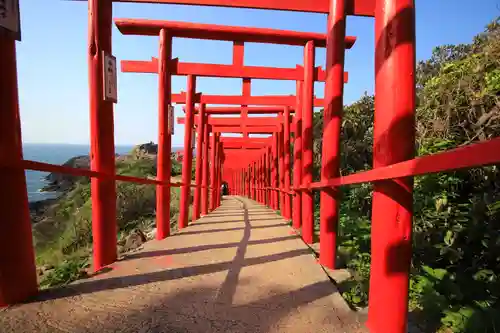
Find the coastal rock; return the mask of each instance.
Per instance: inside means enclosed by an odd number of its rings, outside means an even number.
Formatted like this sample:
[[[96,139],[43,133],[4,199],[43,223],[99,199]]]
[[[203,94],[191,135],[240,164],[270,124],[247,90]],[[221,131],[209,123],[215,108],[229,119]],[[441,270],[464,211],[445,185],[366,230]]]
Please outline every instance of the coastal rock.
[[[55,267],[52,265],[47,264],[45,265],[44,265],[37,267],[37,272],[38,276],[41,276],[46,275],[52,271]]]
[[[69,190],[74,186],[75,182],[81,179],[83,179],[86,177],[81,177],[64,174],[54,173],[50,173],[46,178],[47,182],[48,180],[50,184],[41,189],[41,191],[59,192],[63,192]],[[70,159],[63,164],[63,166],[68,167],[84,169],[90,169],[90,158],[87,154],[83,156],[77,156]]]
[[[156,157],[158,150],[158,145],[153,143],[154,142],[148,142],[150,143],[146,143],[135,146],[132,151],[131,154],[135,159],[146,158],[151,158]]]
[[[123,252],[127,252],[138,248],[144,243],[147,241],[147,237],[144,234],[140,229],[134,229],[126,238],[125,244],[124,244],[123,248]]]
[[[157,232],[157,228],[153,228],[153,229],[146,233],[147,239],[150,240],[155,239],[156,237]]]
[[[30,215],[32,223],[37,223],[41,221],[46,217],[47,217],[49,211],[53,206],[55,204],[58,202],[58,199],[47,199],[38,201],[32,202],[30,202],[29,205]]]

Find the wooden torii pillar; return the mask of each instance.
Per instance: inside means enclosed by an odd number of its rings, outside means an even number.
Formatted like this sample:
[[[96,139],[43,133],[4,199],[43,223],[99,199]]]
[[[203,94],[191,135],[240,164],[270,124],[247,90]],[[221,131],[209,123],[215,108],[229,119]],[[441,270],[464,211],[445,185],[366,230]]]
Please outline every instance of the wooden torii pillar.
[[[22,301],[37,293],[37,279],[29,210],[24,169],[13,167],[20,165],[23,158],[17,79],[16,42],[17,36],[15,28],[11,31],[0,27],[0,146],[0,183],[2,187],[0,194],[0,223],[1,227],[0,238],[0,308],[12,304]]]
[[[200,206],[202,198],[203,174],[203,147],[204,131],[206,126],[204,122],[207,121],[205,110],[205,105],[201,103],[199,110],[199,115],[196,117],[195,122],[197,125],[196,160],[195,173],[195,181],[196,185],[195,189],[193,205],[193,214],[192,218],[193,222],[200,218],[201,213]]]
[[[414,2],[410,0],[380,0],[374,1],[353,0],[349,1],[337,0],[274,2],[254,0],[235,0],[230,3],[223,0],[158,0],[157,3],[174,3],[212,5],[281,10],[307,11],[330,14],[327,33],[330,41],[336,41],[335,36],[340,36],[346,15],[356,15],[375,16],[376,55],[376,102],[374,143],[377,149],[374,155],[374,168],[380,167],[409,159],[413,155],[414,145],[411,141],[415,104],[414,74],[415,70],[415,31]],[[408,276],[411,253],[411,181],[398,181],[384,181],[376,184],[373,203],[373,223],[375,227],[372,231],[372,264],[370,297],[369,326],[372,332],[402,333],[406,331]],[[102,51],[111,51],[111,0],[89,0],[89,66],[92,133],[96,135],[92,143],[92,153],[95,158],[92,166],[94,170],[107,171],[114,155],[110,143],[103,133],[112,133],[112,113],[109,108],[96,102],[102,93],[102,84],[99,79],[102,74]],[[105,239],[115,223],[113,199],[106,199],[111,192],[111,182],[93,182],[92,200],[94,208],[98,213],[93,214],[94,233],[103,232],[95,237],[96,253],[100,253],[96,259],[102,264],[116,256],[116,250],[109,251],[114,244],[111,236],[106,239],[108,249],[100,238]],[[13,120],[16,91],[4,84],[14,85],[12,71],[6,71],[0,87],[0,95],[10,111],[4,120]],[[331,73],[338,63],[334,50],[336,46],[330,42],[327,46],[327,61],[331,64],[325,89],[327,93],[336,79]],[[15,65],[13,47],[9,40],[1,39],[0,46],[8,66]],[[30,267],[17,278],[15,290],[30,290],[29,276],[35,271]],[[9,212],[14,211],[20,216],[26,216],[25,199],[18,195]],[[3,277],[0,286],[2,294],[14,285],[13,281]],[[398,257],[386,255],[396,244],[399,250]],[[327,97],[328,108],[334,104],[335,92]],[[16,123],[14,129],[6,132],[19,140]],[[20,191],[21,182],[11,182],[17,189],[11,191]],[[2,275],[8,262],[0,262]],[[394,95],[393,86],[399,87],[399,94]],[[16,248],[30,246],[23,242]],[[19,252],[29,253],[33,252],[23,248]],[[0,142],[2,149],[7,140]],[[109,224],[103,228],[104,220]],[[7,160],[11,164],[17,161]],[[8,303],[13,299],[6,298]]]
[[[203,133],[203,165],[202,163],[203,171],[202,189],[201,202],[201,215],[203,216],[208,214],[209,200],[209,174],[210,170],[209,165],[209,153],[210,135],[211,127],[208,123],[208,116],[209,115],[205,114],[204,128]]]

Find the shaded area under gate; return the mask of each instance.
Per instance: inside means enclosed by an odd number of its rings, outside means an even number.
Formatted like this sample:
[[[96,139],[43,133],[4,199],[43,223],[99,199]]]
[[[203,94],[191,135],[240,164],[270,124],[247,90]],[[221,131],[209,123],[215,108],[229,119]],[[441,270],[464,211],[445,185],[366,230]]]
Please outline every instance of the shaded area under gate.
[[[149,241],[140,252],[131,253],[108,267],[105,272],[67,286],[42,292],[33,301],[3,309],[0,313],[0,326],[3,332],[224,332],[364,332],[360,319],[350,310],[309,249],[287,223],[270,209],[246,198],[231,196],[225,198],[219,208],[173,236],[161,241]]]

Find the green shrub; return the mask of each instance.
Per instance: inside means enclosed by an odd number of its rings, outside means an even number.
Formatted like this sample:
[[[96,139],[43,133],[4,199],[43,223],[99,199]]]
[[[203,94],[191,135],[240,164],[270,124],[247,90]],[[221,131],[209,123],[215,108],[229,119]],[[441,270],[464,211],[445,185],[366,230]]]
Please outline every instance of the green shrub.
[[[89,265],[87,259],[69,259],[65,260],[59,265],[42,278],[40,282],[40,286],[42,289],[64,285],[81,277],[86,275],[85,270]]]
[[[484,167],[415,177],[414,184],[413,255],[409,291],[409,308],[419,316],[426,332],[497,332],[500,328],[500,214],[500,173],[497,166]],[[430,59],[417,65],[417,106],[416,120],[417,156],[433,154],[455,147],[500,136],[500,75],[500,26],[498,18],[475,38],[472,44],[448,45],[435,48]],[[367,306],[370,259],[370,225],[372,188],[370,184],[342,187],[339,235],[340,251],[346,266],[354,272],[354,278],[340,285],[340,290],[352,306]],[[363,96],[359,101],[345,108],[341,142],[342,146],[341,171],[343,175],[371,168],[373,139],[373,96]],[[315,116],[314,132],[315,146],[315,169],[317,173],[320,167],[321,155],[322,116]]]

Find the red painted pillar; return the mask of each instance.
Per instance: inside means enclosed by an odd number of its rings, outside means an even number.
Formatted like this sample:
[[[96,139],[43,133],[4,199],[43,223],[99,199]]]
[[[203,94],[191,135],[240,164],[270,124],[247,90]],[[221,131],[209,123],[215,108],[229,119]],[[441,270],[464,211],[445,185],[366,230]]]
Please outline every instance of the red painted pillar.
[[[252,199],[253,199],[253,176],[252,163],[251,161],[248,167],[249,177],[249,198]]]
[[[273,192],[274,210],[278,210],[279,208],[279,193],[278,189],[279,177],[279,169],[278,171],[279,163],[279,134],[274,132],[273,137],[273,146],[274,150],[273,155],[273,168],[274,172],[273,177],[273,188],[274,188]]]
[[[313,122],[314,71],[315,49],[313,40],[306,43],[304,57],[304,77],[303,96],[302,131],[302,152],[302,163],[303,167],[302,172],[302,185],[307,185],[312,182],[313,150],[313,138],[312,134]],[[314,228],[314,210],[313,194],[311,190],[302,191],[302,238],[308,244],[313,244]]]
[[[203,135],[203,153],[202,166],[203,170],[202,174],[203,180],[202,180],[201,203],[201,215],[203,216],[208,214],[209,198],[209,154],[209,143],[210,135],[209,137],[210,127],[208,124],[208,114],[205,114],[204,128]]]
[[[262,201],[263,205],[267,205],[268,204],[267,199],[267,192],[266,188],[267,184],[267,149],[265,148],[263,149],[262,162]]]
[[[273,201],[274,197],[273,194],[273,190],[271,189],[273,185],[272,177],[273,175],[273,156],[272,158],[273,150],[273,145],[271,142],[271,146],[267,146],[268,166],[268,184],[267,182],[268,189],[267,194],[268,192],[268,206],[273,209],[274,206]]]
[[[415,13],[413,0],[380,0],[376,2],[375,15],[375,93],[377,97],[375,103],[373,165],[374,169],[414,158],[415,108]],[[413,182],[408,178],[376,182],[374,186],[372,216],[370,289],[368,323],[371,332],[398,333],[406,332],[407,321],[409,273],[411,259],[412,203],[412,192]]]
[[[257,183],[257,163],[258,162],[254,161],[252,163],[252,168],[253,180],[252,178],[253,186],[253,200],[257,201],[257,189],[256,191]]]
[[[240,176],[239,170],[236,169],[235,172],[235,191],[234,195],[239,195],[239,174]]]
[[[220,197],[220,168],[221,162],[220,164],[221,156],[220,158],[221,152],[219,142],[219,136],[217,136],[216,141],[216,147],[217,145],[216,152],[216,164],[215,168],[216,176],[216,201],[215,199],[216,205],[216,209],[220,205],[219,201]]]
[[[270,148],[268,145],[265,149],[265,164],[266,168],[265,173],[265,185],[266,189],[265,193],[266,197],[266,206],[270,207],[271,205],[271,200],[269,188],[270,186]]]
[[[244,196],[245,195],[244,186],[245,176],[244,171],[242,168],[240,171],[240,195]]]
[[[179,217],[179,230],[188,226],[189,205],[191,192],[190,187],[192,175],[192,161],[193,147],[192,136],[194,116],[194,109],[195,105],[194,98],[196,91],[196,77],[192,75],[187,75],[187,91],[186,96],[185,119],[184,151],[184,156],[182,166],[182,182],[180,198]]]
[[[325,83],[325,105],[323,115],[323,137],[321,179],[326,180],[340,176],[340,141],[343,106],[344,66],[345,43],[346,27],[345,0],[331,0],[327,29],[327,52],[326,61],[327,79]],[[337,189],[326,189],[321,192],[320,207],[320,264],[331,269],[335,269],[336,252],[337,248],[336,239],[337,238],[339,201],[337,197]]]
[[[253,162],[255,174],[255,201],[259,202],[259,160],[257,157],[254,162]]]
[[[194,196],[193,209],[193,213],[192,220],[195,221],[200,218],[200,204],[202,187],[202,160],[203,162],[202,150],[204,134],[205,108],[205,104],[200,104],[199,108],[198,117],[197,133],[196,152],[195,180],[196,186]]]
[[[277,134],[278,138],[279,156],[279,203],[280,201],[279,208],[282,216],[286,218],[285,214],[284,213],[284,204],[285,194],[282,190],[284,189],[284,137],[283,128],[282,124],[280,130]]]
[[[270,186],[271,188],[270,193],[271,199],[271,203],[270,207],[274,210],[276,209],[275,202],[275,192],[274,188],[276,187],[275,176],[275,171],[276,173],[275,166],[275,138],[273,133],[271,145],[270,166]]]
[[[159,118],[158,122],[159,126],[158,141],[157,168],[157,179],[166,183],[156,186],[156,224],[157,228],[156,239],[160,240],[170,235],[170,189],[171,167],[171,133],[169,129],[174,124],[169,124],[169,110],[171,103],[171,76],[168,70],[168,64],[171,59],[172,49],[172,38],[164,28],[160,32],[159,59],[159,89],[158,93],[159,103]],[[172,107],[171,112],[174,112]]]
[[[223,174],[224,154],[222,142],[219,142],[219,160],[218,158],[219,163],[218,174],[219,178],[218,185],[218,197],[217,195],[218,202],[218,206],[222,205],[221,204],[222,192],[221,188],[222,184]]]
[[[295,124],[294,141],[294,152],[293,175],[293,187],[298,188],[302,182],[302,98],[303,86],[301,81],[297,81],[296,86],[296,104],[294,120]],[[302,191],[296,191],[293,200],[293,227],[298,230],[302,225]]]
[[[210,154],[211,152],[210,181],[210,185],[211,189],[210,194],[210,211],[213,211],[215,208],[215,202],[216,192],[215,194],[216,186],[215,172],[216,156],[216,141],[217,133],[212,133],[211,139],[210,142],[211,150]]]
[[[91,170],[114,175],[115,170],[113,102],[103,100],[103,52],[111,54],[111,43],[112,5],[111,0],[89,0],[88,58],[89,72],[89,89]],[[92,220],[93,244],[93,263],[95,271],[114,262],[117,257],[116,245],[117,241],[116,210],[116,190],[115,179],[107,179],[91,178]]]
[[[247,167],[248,183],[248,197],[251,198],[252,198],[252,178],[251,165],[250,163]]]
[[[256,166],[257,164],[256,171],[256,176],[257,200],[260,204],[261,200],[261,186],[260,181],[261,173],[260,156],[256,159]]]
[[[261,200],[261,160],[260,156],[259,156],[256,161],[257,167],[257,200],[260,204]]]
[[[266,188],[266,170],[267,172],[266,165],[266,149],[263,149],[262,160],[262,176],[261,180],[262,188],[262,203],[263,205],[267,205],[267,200],[265,186]]]
[[[7,165],[19,165],[23,159],[22,151],[21,128],[18,101],[16,54],[15,40],[0,32],[0,100],[0,183],[2,187],[0,194],[0,223],[2,228],[0,235],[0,307],[20,302],[37,293],[37,280],[32,239],[32,233],[26,188],[26,183],[24,170],[20,168],[3,168]]]
[[[287,107],[285,107],[284,112],[284,133],[283,131],[284,137],[284,190],[288,193],[285,193],[284,200],[284,215],[286,219],[291,219],[291,197],[289,193],[290,191],[290,166],[291,168],[290,161],[290,109]]]

